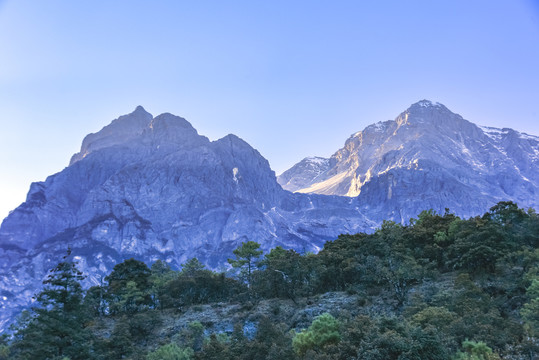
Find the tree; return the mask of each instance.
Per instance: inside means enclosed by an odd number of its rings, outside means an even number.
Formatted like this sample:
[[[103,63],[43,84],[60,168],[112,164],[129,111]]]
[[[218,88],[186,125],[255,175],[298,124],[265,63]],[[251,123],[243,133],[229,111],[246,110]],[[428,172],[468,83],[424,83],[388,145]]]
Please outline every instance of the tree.
[[[108,283],[107,290],[107,294],[111,303],[110,309],[112,313],[120,313],[124,311],[135,312],[151,305],[153,301],[151,295],[151,271],[144,262],[131,258],[115,266],[112,271],[105,279]],[[135,301],[133,306],[130,305]],[[125,305],[129,306],[126,309]]]
[[[357,350],[355,358],[373,360],[406,359],[445,360],[449,358],[447,352],[442,346],[439,340],[435,329],[422,329],[411,325],[405,318],[399,317],[380,317],[376,319],[370,319],[363,316],[356,318],[361,321],[358,325],[356,321],[354,327],[363,326],[363,331],[357,337],[350,339],[357,345]]]
[[[68,357],[72,360],[91,358],[89,349],[91,335],[86,326],[86,313],[83,308],[82,302],[83,298],[83,291],[80,283],[84,278],[72,258],[70,248],[60,264],[51,270],[47,278],[43,283],[46,287],[35,297],[40,306],[33,308],[34,318],[30,319],[26,327],[22,328],[16,335],[16,341],[14,345],[17,355],[24,359],[48,359]]]
[[[228,262],[235,268],[240,269],[240,272],[246,280],[249,287],[250,287],[253,269],[258,259],[263,252],[263,251],[258,249],[262,246],[258,243],[253,241],[248,241],[246,242],[242,242],[241,246],[234,250],[233,253],[236,257],[236,259],[228,259]]]
[[[172,270],[169,264],[161,260],[159,260],[152,264],[151,269],[151,278],[150,278],[152,286],[151,293],[152,299],[155,306],[162,310],[164,308],[172,302],[171,296],[167,289],[167,284],[174,279],[178,277],[179,273],[180,272]]]
[[[527,329],[531,335],[535,337],[539,337],[539,278],[533,278],[531,284],[527,289],[526,293],[530,300],[530,301],[524,304],[520,312],[525,323]]]
[[[494,353],[490,347],[488,347],[486,343],[480,341],[478,342],[466,340],[462,342],[462,346],[465,352],[458,352],[454,359],[457,360],[499,360],[500,358],[498,354]]]
[[[135,281],[128,281],[125,289],[117,303],[116,306],[121,311],[131,314],[135,313],[141,310],[146,302],[147,293],[138,288]]]
[[[182,266],[182,272],[181,270],[182,275],[189,277],[193,277],[200,273],[200,272],[205,270],[205,266],[206,265],[202,264],[196,257],[189,260],[184,264]]]
[[[384,221],[381,228],[376,232],[370,241],[366,242],[364,253],[364,266],[366,279],[378,283],[386,284],[392,291],[397,301],[397,307],[402,306],[406,300],[408,293],[412,287],[422,282],[425,276],[425,270],[417,261],[412,252],[405,244],[405,229],[400,225],[393,222]]]
[[[302,281],[302,276],[301,255],[293,250],[286,250],[279,246],[270,251],[261,262],[264,270],[257,273],[258,276],[254,276],[253,281],[253,288],[257,293],[267,298],[282,297],[287,297],[295,301],[296,294],[301,291]]]
[[[177,345],[173,343],[168,344],[160,347],[154,351],[149,353],[146,358],[148,360],[189,360],[193,358],[194,354],[193,350],[189,348],[182,348]]]
[[[7,342],[7,340],[8,336],[6,334],[2,334],[1,336],[0,334],[0,360],[6,360],[9,358],[10,354],[10,348]]]
[[[298,355],[303,356],[306,354],[308,350],[313,350],[318,351],[328,345],[338,343],[341,337],[339,332],[340,328],[340,322],[327,312],[314,319],[310,327],[296,334],[295,335],[292,341],[292,345],[294,350]]]

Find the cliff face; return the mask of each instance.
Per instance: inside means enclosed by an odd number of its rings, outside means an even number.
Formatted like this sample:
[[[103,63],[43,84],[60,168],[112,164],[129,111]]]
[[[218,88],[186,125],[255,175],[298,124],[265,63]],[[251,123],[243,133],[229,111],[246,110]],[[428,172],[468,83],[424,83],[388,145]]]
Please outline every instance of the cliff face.
[[[213,268],[221,268],[241,242],[252,240],[259,242],[265,251],[279,245],[301,251],[317,251],[326,240],[334,238],[344,231],[353,233],[375,227],[344,198],[289,193],[280,187],[266,159],[248,144],[236,136],[230,135],[213,142],[202,136],[184,119],[170,114],[163,114],[154,118],[140,106],[133,113],[121,117],[95,134],[88,135],[83,142],[80,153],[74,155],[68,167],[42,182],[32,184],[26,202],[9,214],[0,227],[0,302],[3,309],[0,320],[4,324],[19,309],[28,305],[33,294],[37,292],[48,270],[56,264],[70,246],[87,277],[87,285],[98,284],[117,262],[134,257],[150,263],[158,259],[165,260],[177,267],[193,256]]]
[[[480,127],[451,112],[443,105],[424,100],[413,105],[394,120],[376,123],[353,135],[346,141],[344,146],[328,159],[320,159],[318,163],[327,165],[319,167],[314,171],[305,165],[310,159],[303,160],[277,178],[283,188],[296,192],[347,196],[357,198],[362,212],[374,220],[391,219],[398,221],[405,221],[425,209],[431,208],[439,212],[449,208],[461,216],[469,216],[484,212],[493,204],[502,200],[513,200],[523,207],[539,207],[539,137],[523,134],[513,130]]]

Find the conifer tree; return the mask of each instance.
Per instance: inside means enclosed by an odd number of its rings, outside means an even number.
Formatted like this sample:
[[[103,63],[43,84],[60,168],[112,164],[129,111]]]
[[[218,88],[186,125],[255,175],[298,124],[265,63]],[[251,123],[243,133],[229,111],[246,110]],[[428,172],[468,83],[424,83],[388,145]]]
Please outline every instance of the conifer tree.
[[[16,356],[23,359],[53,359],[67,357],[72,360],[83,359],[91,359],[90,350],[90,332],[85,328],[86,314],[82,306],[83,291],[80,283],[84,278],[72,258],[70,249],[68,249],[67,254],[59,264],[51,270],[49,275],[43,283],[45,285],[43,289],[35,298],[39,305],[31,310],[34,316],[28,323],[26,327],[20,329],[16,336],[16,341],[14,345]]]
[[[253,241],[248,241],[246,242],[242,242],[241,246],[234,250],[233,253],[236,257],[236,259],[228,259],[228,262],[235,268],[239,268],[242,276],[246,279],[248,286],[251,284],[252,272],[258,259],[263,252],[263,251],[258,249],[262,246],[258,243]]]

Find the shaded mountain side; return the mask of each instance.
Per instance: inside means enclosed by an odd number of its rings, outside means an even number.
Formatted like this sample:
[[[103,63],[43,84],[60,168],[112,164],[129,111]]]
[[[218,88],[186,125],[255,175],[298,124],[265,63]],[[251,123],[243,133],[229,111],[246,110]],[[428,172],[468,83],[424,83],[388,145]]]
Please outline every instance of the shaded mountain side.
[[[217,141],[211,141],[197,132],[185,119],[169,114],[153,117],[140,106],[132,113],[121,117],[99,131],[84,138],[80,153],[76,154],[67,168],[41,182],[32,184],[26,202],[10,213],[0,228],[0,305],[3,309],[0,322],[4,323],[20,308],[27,306],[48,271],[69,246],[79,259],[83,271],[88,275],[86,286],[97,284],[114,265],[129,257],[135,257],[148,263],[161,259],[176,267],[192,257],[196,257],[213,269],[223,268],[233,249],[243,242],[253,240],[260,242],[264,251],[277,246],[316,253],[327,240],[336,238],[342,232],[354,233],[371,229],[377,225],[361,214],[349,199],[332,196],[294,194],[283,190],[277,182],[268,162],[256,150],[235,135],[229,135]]]

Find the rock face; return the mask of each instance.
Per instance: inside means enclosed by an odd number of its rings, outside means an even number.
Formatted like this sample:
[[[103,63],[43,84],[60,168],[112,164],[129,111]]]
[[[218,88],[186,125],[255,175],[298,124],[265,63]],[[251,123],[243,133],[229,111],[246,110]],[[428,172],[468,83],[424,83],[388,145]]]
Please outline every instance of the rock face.
[[[304,159],[282,174],[278,177],[278,181],[284,189],[294,192],[308,187],[320,180],[320,176],[326,174],[330,167],[329,159],[318,157],[309,157]]]
[[[464,217],[483,213],[497,201],[510,200],[517,202],[519,206],[539,208],[539,137],[520,133],[511,129],[500,129],[478,126],[449,111],[444,105],[424,100],[414,104],[393,121],[378,122],[352,135],[338,151],[326,162],[319,160],[322,165],[314,171],[307,158],[278,177],[278,181],[285,189],[302,193],[313,193],[353,197],[357,200],[361,211],[375,221],[390,219],[400,222],[415,216],[422,210],[431,208],[442,213],[446,207]]]
[[[360,214],[348,198],[290,193],[279,186],[267,160],[248,144],[236,136],[230,135],[213,142],[202,136],[184,119],[170,114],[164,114],[154,117],[139,106],[133,113],[120,117],[97,133],[88,135],[82,143],[81,151],[73,156],[68,167],[42,182],[32,184],[26,200],[3,221],[0,234],[0,330],[20,308],[28,306],[32,297],[39,289],[47,271],[59,262],[69,246],[87,277],[87,285],[98,284],[103,276],[108,274],[116,263],[132,257],[151,263],[159,258],[176,267],[195,256],[212,268],[220,268],[243,241],[255,240],[266,250],[279,245],[301,251],[317,251],[325,241],[345,232],[353,233],[372,228],[376,225]]]

